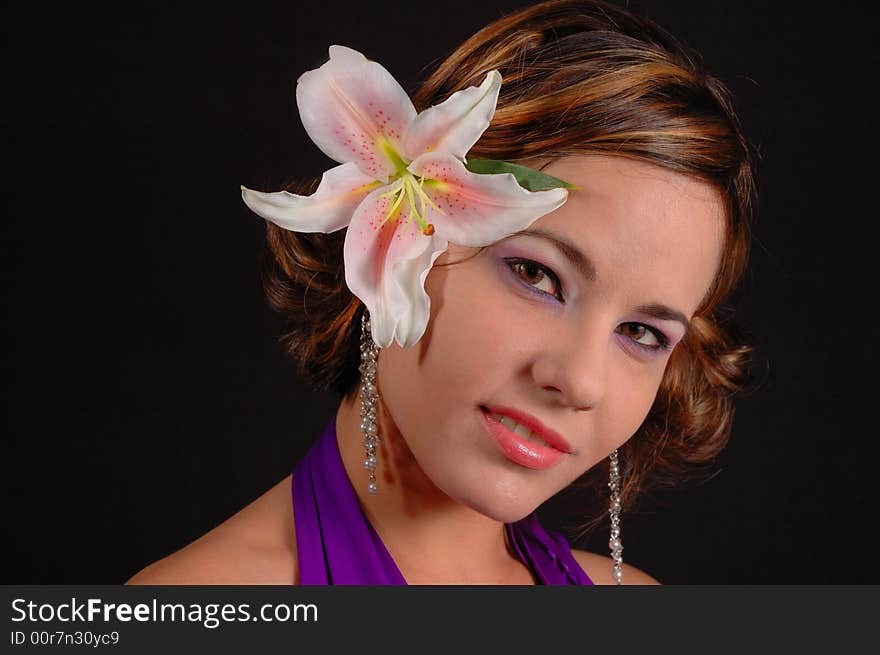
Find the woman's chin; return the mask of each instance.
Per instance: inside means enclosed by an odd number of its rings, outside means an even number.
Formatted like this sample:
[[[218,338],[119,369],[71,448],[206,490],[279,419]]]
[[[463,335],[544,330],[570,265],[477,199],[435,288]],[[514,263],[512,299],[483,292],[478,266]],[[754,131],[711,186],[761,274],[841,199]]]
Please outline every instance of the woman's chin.
[[[530,504],[522,503],[513,504],[497,503],[470,504],[471,508],[489,518],[504,523],[514,523],[526,517],[534,511],[537,507]]]
[[[454,484],[449,485],[451,491],[444,491],[454,500],[491,519],[504,523],[513,523],[526,517],[530,514],[541,504],[541,500],[523,494],[521,489],[514,493],[510,493],[505,484],[499,483],[495,486],[487,488],[482,485],[477,489]]]

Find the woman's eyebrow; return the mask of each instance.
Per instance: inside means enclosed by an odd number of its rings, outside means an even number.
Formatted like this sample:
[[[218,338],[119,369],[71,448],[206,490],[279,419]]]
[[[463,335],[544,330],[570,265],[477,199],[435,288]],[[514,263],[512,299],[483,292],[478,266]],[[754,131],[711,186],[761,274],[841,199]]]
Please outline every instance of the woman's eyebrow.
[[[574,244],[562,237],[551,232],[536,228],[519,231],[511,236],[532,236],[551,241],[580,274],[589,281],[594,281],[598,278],[595,266],[589,258]],[[691,329],[690,320],[681,312],[663,304],[657,303],[650,303],[636,308],[636,312],[661,320],[673,320],[681,323],[686,333]]]
[[[691,325],[689,319],[682,313],[665,305],[656,303],[650,303],[652,304],[642,305],[636,308],[636,312],[661,320],[673,320],[681,323],[684,328],[686,334],[690,331]]]
[[[548,231],[537,229],[528,229],[517,232],[511,236],[518,236],[522,235],[539,237],[551,241],[570,262],[579,273],[589,281],[595,281],[597,277],[596,268],[589,258],[573,244],[565,239]]]

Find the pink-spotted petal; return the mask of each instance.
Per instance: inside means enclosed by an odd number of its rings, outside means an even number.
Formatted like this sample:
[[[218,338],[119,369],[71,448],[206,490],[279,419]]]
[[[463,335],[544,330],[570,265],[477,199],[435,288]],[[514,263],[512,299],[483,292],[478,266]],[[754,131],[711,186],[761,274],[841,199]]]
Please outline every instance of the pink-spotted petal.
[[[368,60],[359,52],[343,46],[334,45],[329,48],[330,60],[319,68],[305,73],[298,79],[296,95],[300,116],[306,131],[318,147],[331,158],[341,163],[352,162],[358,165],[362,172],[376,180],[384,181],[398,169],[387,154],[388,148],[400,153],[400,142],[405,131],[416,115],[415,109],[405,91],[386,69],[379,64]]]
[[[384,220],[394,203],[394,196],[384,195],[387,190],[400,189],[401,181],[372,192],[357,209],[348,230],[344,245],[344,257],[346,281],[353,294],[363,301],[370,313],[373,340],[381,347],[388,347],[395,341],[404,348],[414,345],[426,330],[430,312],[430,299],[424,290],[425,279],[436,258],[447,248],[447,242],[437,235],[425,236],[414,221],[408,224],[410,212],[408,203],[404,200],[389,220]]]
[[[476,247],[488,245],[526,228],[538,218],[560,207],[567,198],[567,190],[561,188],[531,192],[520,186],[512,174],[477,174],[470,172],[457,158],[441,153],[426,153],[411,163],[408,168],[413,174],[427,178],[422,188],[440,210],[429,207],[427,220],[434,224],[436,232],[449,241],[460,245]]]
[[[325,172],[315,192],[308,196],[295,195],[286,191],[265,193],[241,187],[242,197],[246,205],[258,215],[285,229],[300,232],[317,232],[328,233],[341,229],[349,224],[356,208],[378,183],[363,173],[354,163],[346,163]]]
[[[408,128],[403,141],[404,152],[408,159],[413,160],[423,153],[432,151],[448,153],[464,160],[467,153],[487,128],[495,111],[501,83],[501,75],[494,70],[488,73],[480,87],[469,87],[453,94],[443,102],[427,109],[419,114]]]

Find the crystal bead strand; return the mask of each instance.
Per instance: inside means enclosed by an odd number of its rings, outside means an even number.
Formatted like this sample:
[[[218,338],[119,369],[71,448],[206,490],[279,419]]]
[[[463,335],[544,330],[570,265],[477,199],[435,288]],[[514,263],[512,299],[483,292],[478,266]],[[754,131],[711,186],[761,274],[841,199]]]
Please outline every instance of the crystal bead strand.
[[[366,313],[362,317],[361,346],[361,364],[360,369],[362,385],[360,390],[361,406],[361,429],[365,451],[364,467],[369,471],[368,492],[374,495],[378,490],[375,473],[378,462],[376,454],[376,448],[378,444],[378,436],[376,422],[376,405],[379,398],[375,384],[377,347],[371,337],[370,321]]]
[[[614,563],[613,575],[617,585],[621,585],[622,575],[622,553],[623,547],[620,535],[620,514],[621,510],[620,489],[620,479],[618,453],[616,449],[609,456],[609,473],[610,505],[609,511],[611,524],[609,545]]]

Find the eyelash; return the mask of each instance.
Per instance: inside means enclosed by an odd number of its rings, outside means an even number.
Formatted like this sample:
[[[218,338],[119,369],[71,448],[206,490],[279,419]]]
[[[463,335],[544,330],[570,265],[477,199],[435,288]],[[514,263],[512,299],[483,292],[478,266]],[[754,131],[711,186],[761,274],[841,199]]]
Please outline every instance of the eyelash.
[[[535,261],[522,258],[509,258],[504,260],[506,264],[519,282],[535,293],[554,298],[561,303],[565,301],[561,291],[561,283],[557,275],[549,268]],[[556,293],[549,293],[544,291],[525,281],[516,269],[518,266],[534,268],[538,270],[546,276],[554,285]]]
[[[670,343],[670,339],[664,334],[658,330],[648,325],[635,322],[627,322],[620,325],[633,325],[643,327],[650,332],[654,336],[658,343],[655,347],[641,343],[632,338],[628,337],[626,338],[636,346],[650,353],[657,353],[671,350]]]
[[[531,291],[544,296],[549,296],[564,304],[564,298],[561,292],[561,283],[557,275],[549,268],[533,260],[521,258],[508,258],[504,260],[509,269],[519,282]],[[651,333],[659,344],[655,346],[645,345],[627,336],[628,341],[641,349],[650,353],[655,353],[670,350],[670,339],[662,332],[646,324],[634,322],[628,322],[621,325],[634,325],[643,327]],[[556,289],[556,293],[548,293],[525,281],[515,268],[519,266],[528,266],[538,270],[550,279]]]

